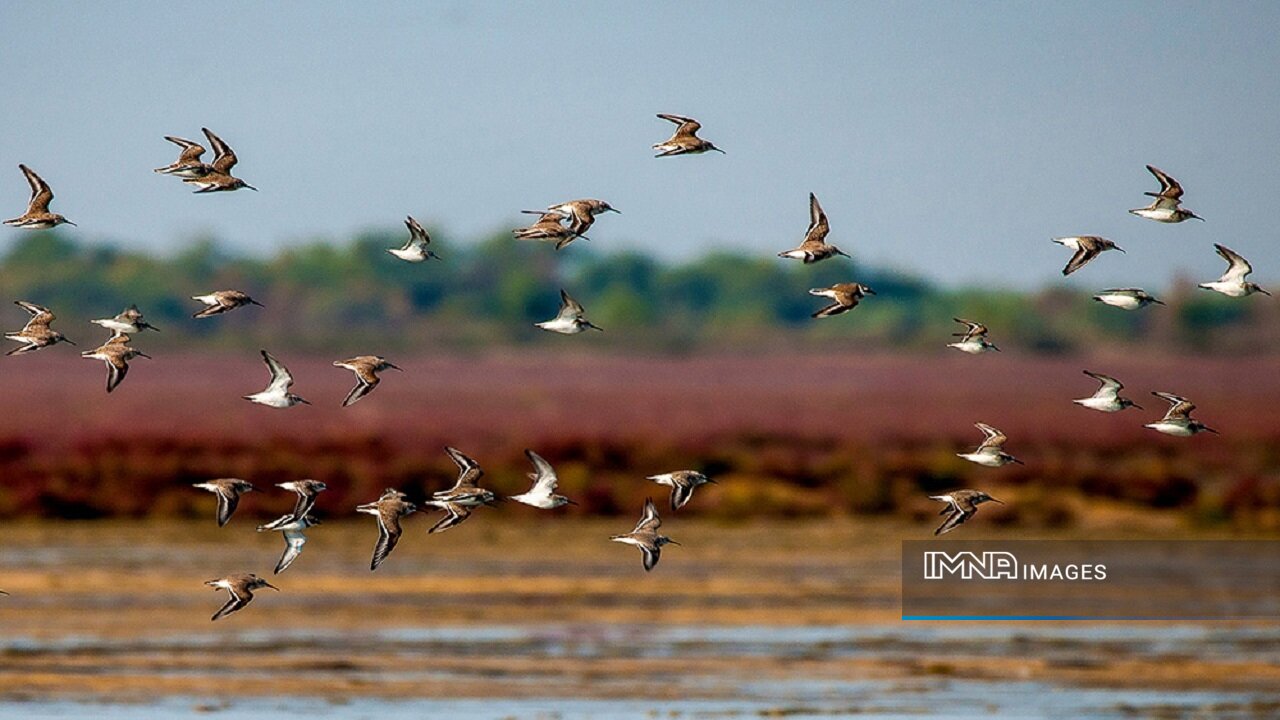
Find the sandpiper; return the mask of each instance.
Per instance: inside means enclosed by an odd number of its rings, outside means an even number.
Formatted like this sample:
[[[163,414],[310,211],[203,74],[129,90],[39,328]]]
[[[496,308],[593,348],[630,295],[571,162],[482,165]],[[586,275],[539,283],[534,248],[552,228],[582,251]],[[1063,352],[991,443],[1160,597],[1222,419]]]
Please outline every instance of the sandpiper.
[[[192,316],[196,318],[207,318],[227,312],[246,305],[264,306],[240,290],[220,290],[204,295],[190,297],[208,306]]]
[[[118,332],[101,346],[93,350],[81,352],[82,357],[90,359],[100,360],[104,362],[108,371],[106,390],[109,394],[121,383],[127,374],[129,367],[128,362],[135,357],[151,358],[152,357],[129,346],[130,336]]]
[[[401,248],[388,248],[387,252],[398,258],[411,263],[423,262],[429,258],[440,259],[428,246],[431,241],[429,234],[412,216],[408,216],[405,222],[410,234],[409,238]]]
[[[1196,406],[1186,398],[1169,393],[1153,391],[1152,394],[1169,402],[1170,406],[1163,418],[1158,421],[1143,426],[1165,434],[1182,437],[1192,436],[1200,432],[1220,433],[1189,416]]]
[[[1025,464],[1018,459],[1004,452],[1003,445],[1008,438],[999,430],[983,423],[974,423],[976,427],[984,433],[985,437],[984,441],[971,453],[957,453],[958,456],[977,464],[989,467],[999,467],[1008,463]]]
[[[215,494],[217,498],[217,508],[216,519],[219,527],[225,526],[238,506],[240,494],[256,490],[252,484],[244,480],[236,478],[218,478],[201,483],[193,484],[193,487],[207,490]]]
[[[135,304],[126,308],[119,314],[111,318],[91,320],[92,323],[103,327],[116,333],[125,334],[135,334],[147,329],[158,331],[157,328],[143,320],[143,314]]]
[[[1164,305],[1165,303],[1140,288],[1111,288],[1103,291],[1097,295],[1093,296],[1094,300],[1108,305],[1126,310],[1135,310],[1153,304]]]
[[[35,172],[25,165],[19,164],[19,168],[24,174],[31,188],[31,194],[26,212],[22,216],[2,221],[6,225],[26,229],[42,230],[52,228],[62,224],[77,225],[59,214],[49,212],[48,207],[54,196],[50,188]]]
[[[547,207],[547,211],[559,212],[570,219],[570,229],[576,236],[583,236],[587,229],[593,224],[595,217],[605,212],[621,213],[606,202],[596,199],[578,199]]]
[[[157,173],[166,174],[185,179],[204,177],[214,171],[212,166],[199,160],[205,152],[205,148],[198,143],[184,138],[173,136],[167,136],[163,138],[181,148],[179,159],[167,166],[153,170]]]
[[[815,195],[810,192],[810,212],[811,218],[804,241],[796,248],[778,253],[778,257],[802,260],[806,264],[814,263],[836,255],[850,256],[838,248],[824,241],[829,232],[829,225],[828,220]]]
[[[700,123],[691,118],[678,115],[659,113],[658,118],[674,123],[678,126],[671,138],[661,143],[653,145],[653,149],[659,151],[655,157],[662,157],[686,154],[699,154],[711,151],[725,153],[709,141],[699,138],[696,134],[701,127]]]
[[[816,288],[808,290],[810,295],[832,298],[833,302],[811,314],[811,318],[822,318],[831,317],[842,314],[856,307],[866,294],[875,295],[875,291],[869,287],[855,282],[850,283],[839,283],[827,288]]]
[[[1063,276],[1069,275],[1088,263],[1102,252],[1113,249],[1122,252],[1126,252],[1112,241],[1102,237],[1094,236],[1074,236],[1068,237],[1053,238],[1052,242],[1057,243],[1074,250],[1074,254],[1062,271]]]
[[[446,530],[459,524],[469,516],[472,508],[482,505],[492,505],[498,497],[492,491],[478,487],[476,483],[484,475],[483,471],[473,459],[452,447],[446,447],[445,451],[457,466],[459,470],[458,478],[451,488],[433,493],[433,498],[425,502],[446,511],[447,515],[428,531],[431,533]]]
[[[558,485],[558,478],[552,466],[544,459],[530,449],[525,449],[526,456],[534,466],[536,471],[527,475],[534,482],[530,490],[522,494],[510,496],[512,500],[541,509],[553,509],[568,504],[577,504],[565,496],[554,493]]]
[[[551,320],[538,323],[535,326],[548,331],[568,335],[581,333],[588,329],[603,330],[586,319],[584,307],[570,296],[565,290],[561,289],[561,304],[557,316]]]
[[[961,337],[960,341],[946,344],[947,346],[969,354],[979,354],[992,351],[1001,351],[997,346],[987,341],[988,328],[984,324],[959,318],[953,318],[954,321],[967,326],[966,332],[960,333],[952,333],[953,337]]]
[[[215,153],[214,159],[210,166],[210,171],[203,175],[185,178],[183,182],[197,186],[195,193],[202,193],[237,190],[243,188],[258,190],[244,181],[231,175],[230,170],[237,164],[238,159],[232,148],[208,129],[201,128]]]
[[[297,493],[298,497],[290,516],[297,520],[311,513],[319,493],[327,490],[327,485],[323,482],[311,479],[279,483],[275,486]]]
[[[294,381],[287,368],[265,350],[260,350],[261,354],[271,373],[271,380],[266,389],[260,392],[244,396],[243,398],[252,402],[275,408],[288,408],[300,403],[310,405],[310,402],[288,391]]]
[[[345,360],[332,362],[334,366],[350,370],[356,375],[357,383],[348,394],[342,404],[343,407],[350,406],[372,391],[379,384],[380,379],[377,373],[386,369],[403,370],[379,356],[358,356]]]
[[[379,537],[374,549],[370,566],[371,571],[375,571],[389,555],[400,539],[402,532],[400,517],[416,512],[416,506],[406,501],[405,494],[398,490],[387,488],[377,501],[357,506],[356,511],[373,515],[378,519]]]
[[[659,560],[662,546],[666,544],[680,545],[681,544],[665,536],[659,535],[657,531],[661,524],[656,508],[651,498],[647,498],[642,517],[631,533],[612,536],[611,541],[620,542],[638,547],[642,552],[644,569],[649,572],[655,567]]]
[[[1119,396],[1119,392],[1123,389],[1124,385],[1114,378],[1099,373],[1083,370],[1084,374],[1099,381],[1101,385],[1091,397],[1079,399],[1074,399],[1073,402],[1087,408],[1110,413],[1118,412],[1131,407],[1141,410],[1143,408],[1130,400]]]
[[[968,489],[964,489],[937,496],[929,496],[933,500],[948,503],[948,507],[944,508],[939,514],[948,516],[934,532],[935,536],[947,533],[959,526],[976,513],[978,505],[985,502],[1004,503],[981,491]]]
[[[286,545],[283,553],[274,570],[274,574],[279,574],[288,568],[300,554],[307,540],[304,530],[320,524],[320,520],[308,514],[298,518],[288,513],[271,522],[257,527],[258,532],[269,531],[278,531],[282,532]]]
[[[1217,281],[1201,283],[1197,287],[1215,291],[1230,297],[1244,297],[1257,292],[1270,296],[1271,293],[1262,288],[1256,283],[1246,281],[1246,277],[1253,271],[1252,266],[1244,257],[1220,244],[1214,243],[1217,253],[1228,262],[1228,269]]]
[[[213,621],[242,609],[253,600],[253,591],[266,587],[279,591],[275,586],[253,574],[236,574],[213,580],[206,581],[205,584],[214,588],[227,590],[230,595],[229,600],[211,617]]]
[[[26,353],[61,342],[65,342],[74,346],[75,343],[67,339],[59,332],[51,329],[50,325],[57,317],[46,308],[26,301],[19,300],[14,303],[25,309],[32,316],[20,331],[5,334],[6,339],[22,343],[22,346],[8,352],[7,356]]]
[[[1147,170],[1154,175],[1161,185],[1160,193],[1147,192],[1143,194],[1155,198],[1148,207],[1128,210],[1131,214],[1164,223],[1177,223],[1190,219],[1204,220],[1187,209],[1180,207],[1181,197],[1184,191],[1180,184],[1176,180],[1152,165],[1146,165]]]
[[[523,214],[535,214],[539,216],[538,220],[533,224],[527,227],[514,229],[512,233],[515,238],[520,239],[554,242],[556,251],[561,249],[577,239],[590,240],[585,235],[581,235],[570,227],[564,225],[563,221],[569,219],[568,215],[559,211],[539,211],[523,210]]]
[[[716,484],[716,481],[710,478],[703,473],[691,470],[680,470],[672,472],[650,476],[646,478],[658,484],[671,487],[670,505],[673,511],[682,508],[691,498],[696,487],[705,484]]]

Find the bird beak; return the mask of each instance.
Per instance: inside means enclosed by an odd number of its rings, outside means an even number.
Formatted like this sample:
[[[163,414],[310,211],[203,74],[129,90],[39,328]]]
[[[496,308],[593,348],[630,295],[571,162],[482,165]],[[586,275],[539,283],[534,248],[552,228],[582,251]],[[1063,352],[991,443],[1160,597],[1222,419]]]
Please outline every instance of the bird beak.
[[[998,504],[1005,504],[1004,502],[994,498],[988,498],[991,499],[989,500]]]
[[[1166,303],[1160,300],[1156,299],[1152,299],[1151,303],[1162,305],[1162,306],[1167,304]]]
[[[566,504],[577,506],[581,505],[580,504],[572,499],[567,499],[566,497]]]
[[[391,363],[386,363],[388,368],[395,369],[395,370],[403,372],[403,369]]]
[[[296,399],[299,400],[297,401],[303,404],[312,405],[310,402],[300,397]]]
[[[63,342],[76,346],[77,344],[69,339],[63,338]]]
[[[144,358],[149,359],[153,359],[152,357],[144,353],[138,351],[137,355]]]
[[[865,288],[864,293],[872,295],[876,295],[877,293],[873,289],[869,288]]]
[[[249,189],[254,191],[258,191],[259,190],[255,187],[246,183],[243,186]]]
[[[676,541],[669,539],[668,539],[667,543],[672,545],[676,545],[678,546],[682,545],[682,544]]]
[[[589,328],[604,332],[604,329],[588,322],[587,325]]]
[[[1257,290],[1262,293],[1268,296],[1272,296],[1272,293],[1260,287]]]
[[[255,305],[261,307],[266,307],[263,304],[255,300],[251,299],[249,300],[250,304]]]
[[[270,588],[277,591],[281,591],[280,590],[279,588],[264,581],[264,586],[268,588]]]
[[[727,153],[718,147],[712,146],[710,149],[714,151],[718,152],[722,154],[727,154]]]
[[[68,220],[64,220],[64,224],[72,225],[73,226],[78,227],[78,225],[77,224],[73,222]]]
[[[1115,246],[1114,249],[1126,254],[1127,254],[1125,250],[1122,248],[1118,246]]]
[[[619,214],[621,214],[621,212],[620,211],[616,209],[611,207],[610,209],[609,207],[609,211]]]
[[[1144,408],[1136,403],[1131,403],[1131,407],[1133,407],[1140,410],[1144,410]]]
[[[1208,432],[1212,433],[1216,435],[1220,435],[1219,431],[1216,430],[1212,428],[1206,427],[1202,428]]]
[[[707,477],[705,482],[712,484],[718,484],[718,481],[713,478]]]

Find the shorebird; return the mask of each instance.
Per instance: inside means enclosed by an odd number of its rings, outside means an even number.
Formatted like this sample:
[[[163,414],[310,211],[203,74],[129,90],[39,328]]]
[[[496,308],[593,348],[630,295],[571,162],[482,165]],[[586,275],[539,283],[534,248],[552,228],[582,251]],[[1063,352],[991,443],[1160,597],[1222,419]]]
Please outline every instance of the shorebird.
[[[561,249],[577,239],[590,240],[587,237],[564,225],[563,221],[569,219],[568,215],[559,211],[539,211],[525,210],[521,213],[539,215],[538,219],[533,225],[512,230],[514,237],[518,239],[554,242],[556,251]]]
[[[570,229],[576,236],[583,236],[586,231],[594,222],[595,217],[605,212],[621,213],[606,202],[596,199],[578,199],[547,207],[548,212],[558,212],[570,218]]]
[[[158,331],[157,328],[143,320],[143,314],[135,304],[126,308],[119,314],[111,318],[91,320],[91,322],[119,334],[135,334],[147,329]]]
[[[1084,374],[1099,381],[1101,385],[1093,395],[1087,398],[1073,400],[1073,402],[1087,408],[1109,413],[1118,412],[1130,407],[1142,410],[1142,407],[1128,399],[1120,397],[1119,392],[1125,387],[1118,380],[1106,375],[1085,370]]]
[[[856,307],[866,294],[876,295],[874,290],[867,286],[855,282],[853,283],[839,283],[827,288],[816,288],[808,290],[810,295],[832,298],[833,302],[811,314],[811,318],[822,318],[831,317],[842,314]]]
[[[431,241],[429,234],[412,216],[408,216],[405,222],[410,234],[409,238],[401,248],[388,248],[387,252],[402,260],[413,263],[423,262],[429,258],[440,259],[438,255],[431,251],[428,246]]]
[[[1177,223],[1190,219],[1204,220],[1187,209],[1180,207],[1181,197],[1184,191],[1180,184],[1173,178],[1151,165],[1146,165],[1147,170],[1154,175],[1161,185],[1160,193],[1147,192],[1143,194],[1155,198],[1148,207],[1128,210],[1131,214],[1164,223]]]
[[[699,154],[711,151],[725,153],[709,141],[699,138],[696,134],[701,127],[700,123],[691,118],[670,114],[658,113],[658,118],[674,123],[678,126],[671,137],[664,142],[653,145],[653,149],[659,151],[655,157],[662,157],[686,154]]]
[[[305,515],[300,518],[287,514],[271,522],[257,527],[258,532],[269,531],[278,531],[282,532],[286,545],[283,553],[274,570],[274,574],[279,574],[288,568],[300,554],[307,540],[304,530],[320,524],[320,520],[310,515]]]
[[[551,320],[538,323],[534,323],[536,327],[552,332],[571,335],[583,332],[588,329],[603,330],[586,319],[583,306],[561,289],[561,304],[557,316]]]
[[[984,433],[985,437],[984,441],[971,453],[957,453],[958,456],[977,464],[989,467],[999,467],[1008,463],[1025,464],[1018,459],[1004,452],[1003,445],[1008,438],[999,430],[983,423],[974,423],[976,427]]]
[[[460,523],[470,516],[471,508],[483,505],[492,505],[498,497],[492,491],[478,487],[476,483],[484,475],[483,471],[473,459],[452,447],[446,447],[445,451],[459,469],[459,475],[454,485],[449,489],[433,493],[433,498],[425,503],[446,511],[447,515],[428,531],[431,533],[446,530]]]
[[[246,305],[264,306],[240,290],[221,290],[199,296],[190,297],[208,306],[195,314],[193,318],[207,318],[227,312]]]
[[[303,518],[310,513],[315,504],[317,495],[327,489],[327,484],[311,479],[302,480],[279,483],[275,486],[297,493],[298,497],[290,516],[295,519]]]
[[[1151,295],[1141,288],[1113,288],[1108,289],[1093,297],[1094,300],[1107,305],[1127,310],[1135,310],[1153,304],[1165,305],[1165,303]]]
[[[530,490],[522,494],[509,496],[511,500],[542,509],[553,509],[568,504],[578,504],[566,497],[555,493],[558,485],[558,478],[552,466],[543,458],[531,450],[526,449],[525,455],[535,467],[535,472],[527,474],[534,483]]]
[[[650,497],[645,504],[642,517],[631,533],[612,536],[611,541],[628,544],[638,547],[642,552],[644,569],[649,572],[655,567],[659,560],[662,546],[668,544],[680,545],[681,544],[665,536],[659,535],[657,531],[661,524],[656,508]]]
[[[252,402],[275,408],[288,408],[300,403],[310,405],[310,402],[288,391],[294,381],[287,368],[265,350],[260,350],[261,354],[271,373],[271,380],[266,389],[260,392],[242,397]]]
[[[35,172],[25,165],[19,164],[19,168],[24,174],[31,188],[31,194],[26,212],[22,216],[2,221],[6,225],[26,229],[33,229],[38,230],[49,229],[61,224],[77,225],[59,214],[49,212],[48,207],[54,196],[50,188]]]
[[[811,218],[804,241],[796,248],[778,253],[778,257],[801,260],[806,264],[814,263],[836,255],[851,257],[833,245],[826,244],[825,239],[829,232],[829,225],[828,220],[815,195],[810,192],[810,212]]]
[[[1196,406],[1186,398],[1165,392],[1153,391],[1152,394],[1169,402],[1170,406],[1163,418],[1158,421],[1143,426],[1165,434],[1182,437],[1192,436],[1200,432],[1220,433],[1189,416]]]
[[[1098,236],[1075,236],[1069,237],[1052,238],[1052,242],[1063,245],[1073,250],[1074,254],[1062,271],[1063,276],[1069,275],[1078,270],[1095,258],[1102,252],[1113,249],[1122,252],[1126,252],[1112,241]]]
[[[237,190],[243,188],[258,190],[244,181],[231,175],[230,170],[237,164],[238,159],[233,149],[207,128],[201,128],[215,153],[214,159],[210,166],[210,171],[202,175],[185,178],[183,182],[196,186],[195,194],[202,193]]]
[[[342,404],[343,407],[350,406],[372,391],[379,384],[380,379],[377,373],[388,368],[402,371],[402,369],[379,356],[358,356],[345,360],[332,362],[334,366],[350,370],[356,375],[357,383],[348,394]]]
[[[105,364],[108,371],[106,389],[109,394],[124,380],[129,368],[128,362],[135,357],[151,358],[152,357],[129,346],[130,336],[118,332],[97,349],[81,352],[82,357],[89,359],[102,360]]]
[[[357,512],[373,515],[378,519],[379,537],[374,549],[370,566],[370,571],[375,571],[389,555],[398,542],[402,533],[400,518],[417,510],[416,506],[406,501],[405,494],[389,487],[376,502],[356,506]]]
[[[985,492],[968,489],[964,489],[937,496],[929,496],[933,500],[948,503],[948,507],[944,508],[939,514],[948,516],[944,521],[934,532],[935,536],[947,533],[959,526],[976,513],[978,505],[986,502],[1005,503],[990,496]]]
[[[214,621],[240,610],[253,600],[253,591],[266,587],[279,591],[275,586],[253,574],[236,574],[213,580],[206,581],[205,584],[214,588],[227,590],[230,595],[229,600],[210,618]]]
[[[1252,266],[1244,257],[1220,244],[1213,244],[1217,252],[1228,264],[1228,269],[1217,281],[1201,283],[1197,287],[1214,291],[1232,297],[1244,297],[1257,292],[1270,296],[1271,293],[1260,287],[1257,283],[1247,282],[1245,278],[1253,271]]]
[[[673,511],[682,508],[691,498],[696,487],[705,484],[716,484],[716,481],[699,472],[690,470],[681,470],[647,477],[646,478],[658,484],[671,487],[670,505]]]
[[[164,139],[178,146],[181,150],[179,157],[176,161],[167,166],[153,170],[157,173],[172,175],[183,179],[200,178],[213,172],[212,166],[199,160],[205,152],[205,148],[198,143],[184,138],[173,136],[165,136]]]
[[[946,344],[947,346],[969,354],[979,354],[992,351],[1001,351],[997,346],[987,341],[988,328],[984,324],[958,318],[953,318],[954,321],[967,326],[966,332],[960,333],[952,333],[953,337],[961,337],[960,341]]]
[[[238,506],[239,499],[241,494],[255,490],[254,486],[245,480],[234,478],[218,478],[201,483],[193,484],[193,487],[207,490],[217,495],[217,523],[219,527],[225,526]]]
[[[50,325],[57,317],[46,308],[26,301],[19,300],[14,303],[25,309],[32,316],[20,331],[5,334],[6,339],[22,343],[23,345],[8,352],[7,356],[26,353],[61,342],[65,342],[74,346],[75,343],[67,339],[59,332],[51,329]]]

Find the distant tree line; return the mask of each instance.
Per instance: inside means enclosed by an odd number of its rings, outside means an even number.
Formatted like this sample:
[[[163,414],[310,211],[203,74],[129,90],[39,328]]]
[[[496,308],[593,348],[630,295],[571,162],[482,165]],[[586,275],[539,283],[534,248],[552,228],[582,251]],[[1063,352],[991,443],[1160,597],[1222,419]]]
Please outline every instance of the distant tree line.
[[[162,256],[91,242],[76,242],[57,232],[28,234],[14,240],[0,263],[0,284],[10,300],[23,299],[51,307],[68,337],[92,340],[97,330],[85,321],[114,314],[135,302],[161,330],[147,344],[237,348],[260,346],[268,337],[273,348],[301,350],[363,349],[379,353],[447,349],[467,351],[528,345],[670,352],[810,350],[819,351],[938,351],[955,329],[953,315],[978,320],[991,327],[991,340],[1006,350],[1062,353],[1107,346],[1140,346],[1172,351],[1259,353],[1280,351],[1280,308],[1268,297],[1229,299],[1196,289],[1190,281],[1176,281],[1160,295],[1168,305],[1127,312],[1092,302],[1090,293],[1059,285],[1032,292],[974,288],[940,288],[918,277],[838,259],[807,267],[768,256],[717,251],[684,263],[665,263],[635,252],[602,253],[582,241],[558,253],[546,245],[515,241],[505,232],[471,243],[433,242],[442,262],[407,264],[384,252],[403,241],[401,232],[369,232],[344,243],[317,242],[289,247],[271,256],[232,255],[213,240],[198,240],[174,255]],[[591,319],[608,331],[585,338],[554,337],[531,326],[556,314],[562,286],[584,304]],[[855,279],[877,291],[851,313],[822,321],[809,318],[825,299],[809,296],[807,290]],[[190,319],[199,306],[190,296],[229,287],[244,290],[266,305],[207,320]],[[13,307],[0,327],[18,329],[27,315]]]

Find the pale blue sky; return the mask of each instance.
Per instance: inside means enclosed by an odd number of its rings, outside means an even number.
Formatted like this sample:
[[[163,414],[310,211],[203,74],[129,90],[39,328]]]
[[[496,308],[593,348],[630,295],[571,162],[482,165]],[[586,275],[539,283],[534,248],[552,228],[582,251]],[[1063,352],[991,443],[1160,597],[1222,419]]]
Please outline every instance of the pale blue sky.
[[[0,215],[19,215],[28,193],[16,163],[35,167],[58,192],[54,208],[81,224],[75,237],[170,250],[207,231],[242,249],[269,249],[317,237],[338,239],[371,227],[396,227],[409,212],[450,239],[468,239],[524,221],[516,211],[581,196],[606,198],[624,212],[601,219],[591,234],[596,249],[635,248],[678,259],[716,247],[768,254],[794,245],[807,226],[807,192],[816,191],[831,218],[831,240],[862,260],[911,270],[941,281],[1029,285],[1056,277],[1068,254],[1051,235],[1106,234],[1130,252],[1109,254],[1067,280],[1087,290],[1119,284],[1163,285],[1176,273],[1211,280],[1224,268],[1211,246],[1220,241],[1253,259],[1259,280],[1280,279],[1274,190],[1280,183],[1280,3],[554,3],[133,3],[7,2],[0,5],[0,94],[6,101],[0,144]],[[199,138],[202,124],[222,134],[242,158],[236,173],[262,190],[193,197],[179,182],[150,173],[177,156],[163,134]],[[1157,164],[1183,182],[1186,204],[1209,222],[1163,226],[1128,215],[1157,184],[1142,167]],[[649,148],[672,129],[655,112],[691,114],[728,154],[655,160]],[[20,232],[2,227],[0,244]]]

